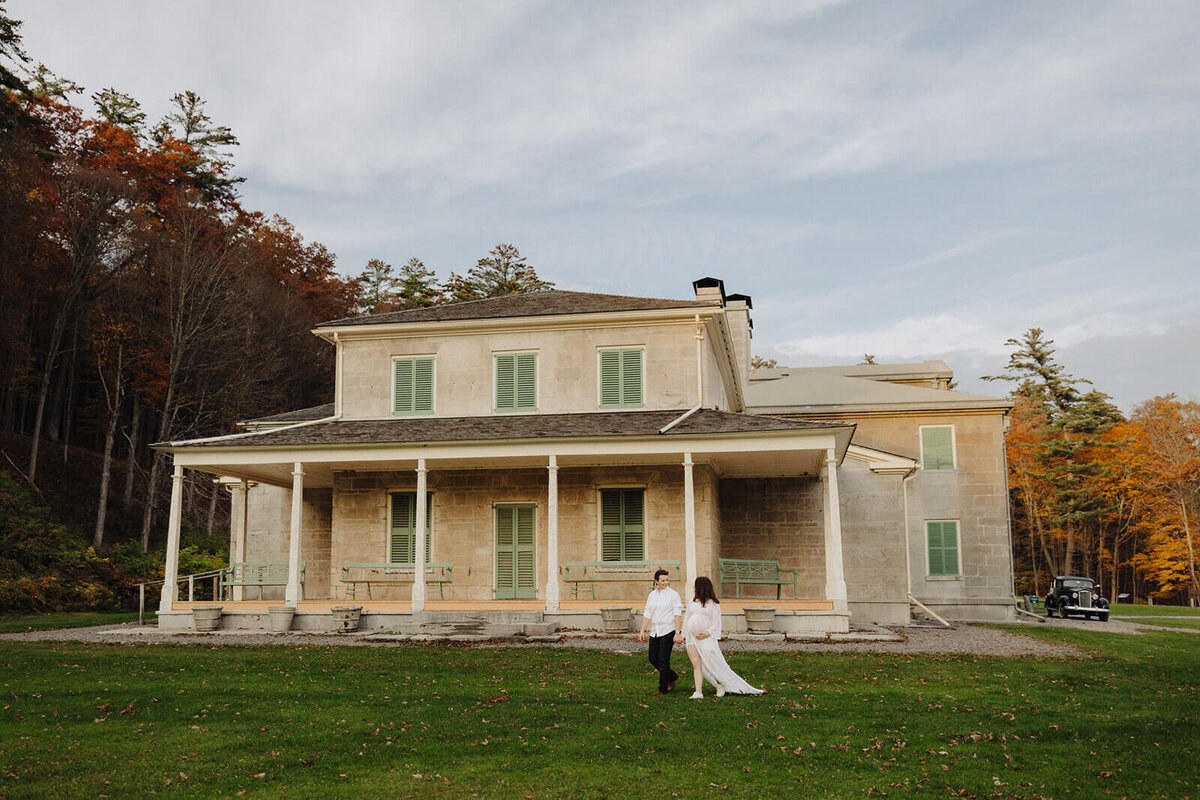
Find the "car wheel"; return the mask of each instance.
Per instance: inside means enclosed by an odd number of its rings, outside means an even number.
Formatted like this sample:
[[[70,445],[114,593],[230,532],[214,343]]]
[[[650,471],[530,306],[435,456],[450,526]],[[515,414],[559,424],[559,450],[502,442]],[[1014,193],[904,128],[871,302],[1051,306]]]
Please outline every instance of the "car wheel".
[[[1109,611],[1103,611],[1098,615],[1099,621],[1103,622],[1107,622],[1109,618]]]
[[[1059,603],[1059,611],[1061,619],[1069,619],[1069,616],[1065,602]]]

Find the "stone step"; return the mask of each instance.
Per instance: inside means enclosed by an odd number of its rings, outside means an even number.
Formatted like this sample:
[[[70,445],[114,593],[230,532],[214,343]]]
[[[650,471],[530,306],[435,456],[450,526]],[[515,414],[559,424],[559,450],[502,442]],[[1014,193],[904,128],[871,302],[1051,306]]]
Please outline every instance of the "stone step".
[[[418,626],[419,633],[437,637],[453,637],[464,636],[490,638],[520,636],[545,636],[553,634],[557,631],[557,624],[552,622],[527,622],[507,623],[487,622],[476,620],[460,620],[452,622],[426,622]]]
[[[419,613],[419,618],[426,623],[437,623],[456,624],[470,622],[478,622],[488,624],[511,624],[515,625],[544,623],[544,612],[540,611],[495,610],[483,611],[473,611],[469,610],[457,611],[450,610],[444,611],[428,610]]]

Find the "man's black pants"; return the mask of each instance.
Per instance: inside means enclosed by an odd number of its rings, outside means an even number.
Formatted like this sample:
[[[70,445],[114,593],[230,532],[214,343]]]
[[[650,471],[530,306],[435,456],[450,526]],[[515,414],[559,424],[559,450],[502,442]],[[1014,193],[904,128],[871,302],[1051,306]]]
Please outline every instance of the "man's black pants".
[[[648,656],[650,662],[659,673],[659,681],[658,692],[666,693],[669,689],[668,683],[676,681],[679,675],[672,670],[670,662],[674,641],[674,632],[661,636],[653,636],[649,638],[649,649]]]

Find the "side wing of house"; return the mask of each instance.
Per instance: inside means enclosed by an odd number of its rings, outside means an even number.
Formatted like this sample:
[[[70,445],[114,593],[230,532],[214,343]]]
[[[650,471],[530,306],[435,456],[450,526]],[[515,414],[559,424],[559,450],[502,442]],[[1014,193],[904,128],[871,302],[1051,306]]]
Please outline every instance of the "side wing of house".
[[[856,424],[852,449],[841,475],[847,592],[851,612],[875,622],[902,623],[909,618],[908,594],[943,617],[967,620],[1008,620],[1013,616],[1012,568],[1004,439],[1009,401],[947,390],[950,374],[941,362],[927,362],[907,371],[902,364],[853,368],[775,369],[753,375],[747,394],[748,411],[799,419],[848,421]]]

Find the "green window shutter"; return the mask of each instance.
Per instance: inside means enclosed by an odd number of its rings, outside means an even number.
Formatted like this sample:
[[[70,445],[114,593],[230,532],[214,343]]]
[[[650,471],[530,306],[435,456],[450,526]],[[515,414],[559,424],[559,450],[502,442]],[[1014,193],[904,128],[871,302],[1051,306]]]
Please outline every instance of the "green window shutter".
[[[421,413],[431,413],[433,408],[434,363],[431,358],[414,360],[414,394],[413,411]]]
[[[495,356],[496,370],[496,410],[501,411],[528,410],[537,410],[537,353],[520,353],[518,354],[499,354]]]
[[[608,350],[600,352],[600,401],[602,407],[640,407],[643,403],[642,352],[639,348],[629,350]]]
[[[921,428],[922,452],[922,467],[927,470],[951,470],[955,468],[954,461],[952,428],[947,426]]]
[[[521,410],[537,410],[537,386],[536,373],[537,361],[535,353],[516,354],[516,409]]]
[[[957,533],[958,525],[956,521],[926,522],[927,531],[929,570],[929,575],[960,575],[959,564]]]
[[[413,412],[413,361],[409,359],[396,359],[394,363],[394,399],[393,414],[407,414]]]
[[[418,359],[395,359],[394,364],[394,395],[393,414],[431,413],[433,409],[433,386],[434,366],[432,357]]]
[[[607,489],[601,491],[601,559],[605,561],[638,561],[645,559],[644,538],[644,489]]]
[[[627,350],[622,352],[622,405],[629,406],[639,406],[643,405],[642,394],[642,350]]]
[[[613,350],[600,352],[600,378],[601,388],[600,393],[602,406],[618,406],[621,401],[621,352]]]
[[[415,563],[416,492],[397,492],[391,494],[392,507],[390,526],[390,563]],[[431,541],[432,493],[427,493],[426,514],[426,539],[425,558],[426,564],[430,562]]]
[[[496,410],[511,410],[516,408],[516,356],[510,354],[496,355]]]
[[[622,515],[621,492],[617,490],[601,490],[601,560],[606,561],[622,561]]]

